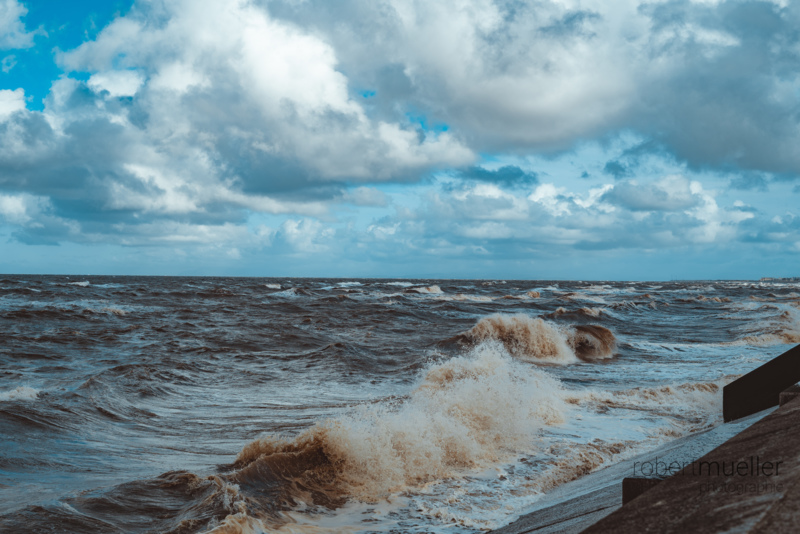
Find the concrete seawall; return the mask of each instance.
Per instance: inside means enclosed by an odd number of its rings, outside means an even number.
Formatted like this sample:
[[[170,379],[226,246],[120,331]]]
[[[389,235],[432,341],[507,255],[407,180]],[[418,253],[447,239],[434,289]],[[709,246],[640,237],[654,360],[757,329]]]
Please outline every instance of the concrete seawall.
[[[592,533],[753,532],[794,532],[800,522],[800,387],[793,385],[800,381],[800,346],[796,346],[725,387],[723,401],[725,423],[705,432],[693,434],[560,487],[537,502],[530,511],[509,525],[493,531],[498,534],[582,532]]]
[[[648,463],[655,469],[657,462],[668,465],[677,462],[681,465],[689,463],[706,454],[774,411],[770,409],[731,423],[719,425],[709,430],[692,434],[665,444],[651,451],[637,455],[558,487],[533,504],[528,512],[512,523],[492,532],[496,534],[551,533],[578,533],[622,507],[622,482],[624,478],[648,473]],[[645,473],[641,472],[644,466]]]
[[[607,532],[623,533],[722,532],[796,532],[800,516],[800,398],[795,398],[758,422],[592,526],[584,532],[593,534]]]

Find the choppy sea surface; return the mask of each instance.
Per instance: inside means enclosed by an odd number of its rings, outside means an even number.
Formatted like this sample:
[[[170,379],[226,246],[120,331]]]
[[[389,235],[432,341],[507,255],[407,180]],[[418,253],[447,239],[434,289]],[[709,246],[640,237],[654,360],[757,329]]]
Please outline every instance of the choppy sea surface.
[[[478,532],[506,524],[556,486],[680,436],[721,424],[721,386],[800,342],[800,283],[736,281],[632,282],[130,277],[0,276],[0,532]]]

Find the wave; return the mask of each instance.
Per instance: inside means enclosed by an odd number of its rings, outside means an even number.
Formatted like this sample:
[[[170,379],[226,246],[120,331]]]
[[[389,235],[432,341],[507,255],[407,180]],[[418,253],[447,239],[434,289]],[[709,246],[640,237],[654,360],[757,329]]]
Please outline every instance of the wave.
[[[796,315],[787,309],[764,327],[765,331],[757,334],[748,335],[727,344],[730,345],[750,345],[763,346],[768,345],[800,343],[800,321]]]
[[[272,283],[268,283],[264,285],[269,289],[281,289],[281,284]]]
[[[702,295],[701,295],[696,298],[697,301],[706,302],[715,302],[722,303],[731,302],[731,299],[726,297],[706,297]]]
[[[588,295],[578,292],[573,291],[564,293],[558,295],[559,300],[560,299],[572,301],[573,300],[583,300],[603,304],[607,304],[606,300],[601,297],[592,295]]]
[[[644,301],[633,301],[623,300],[623,301],[612,303],[608,305],[611,309],[618,310],[631,310],[629,311],[640,310],[643,308],[658,309],[658,305],[669,306],[669,303],[665,302],[658,302],[654,300]],[[691,300],[685,300],[682,302],[695,302],[692,298]],[[681,301],[681,298],[676,300]]]
[[[527,300],[533,298],[538,298],[542,295],[537,291],[529,291],[524,294],[505,295],[499,298],[502,299]]]
[[[605,311],[605,308],[589,307],[585,307],[572,311],[567,310],[563,307],[559,307],[553,312],[544,316],[545,317],[572,316],[578,318],[582,316],[585,317],[600,318]]]
[[[442,294],[444,293],[438,285],[433,285],[426,287],[414,287],[407,290],[415,292],[422,294]]]
[[[36,400],[39,394],[38,390],[25,386],[19,386],[12,390],[4,392],[0,392],[0,401],[29,400]]]
[[[494,314],[483,318],[464,335],[474,342],[493,340],[501,342],[512,355],[522,360],[538,363],[569,364],[580,360],[589,361],[612,357],[616,348],[616,339],[611,331],[601,326],[593,325],[583,325],[563,326],[539,318],[535,318],[522,314],[509,315],[505,314]]]
[[[2,287],[0,290],[0,294],[7,295],[19,295],[30,296],[30,292],[37,293],[42,293],[42,290],[29,287]]]
[[[453,296],[438,296],[433,300],[448,301],[461,301],[484,302],[491,302],[493,299],[487,296],[473,295],[459,293]]]
[[[732,345],[746,345],[763,346],[781,344],[791,344],[800,343],[800,332],[796,329],[789,329],[787,330],[779,329],[773,332],[763,334],[747,336],[727,344]]]
[[[81,281],[77,282],[71,282],[67,284],[70,285],[71,285],[83,287],[87,287],[91,284],[90,283],[89,281]]]
[[[369,507],[394,495],[411,497],[414,507],[428,517],[482,529],[495,528],[508,517],[498,502],[472,475],[490,467],[502,473],[505,466],[514,464],[518,476],[503,480],[506,499],[518,498],[530,503],[531,498],[646,448],[720,422],[722,387],[731,377],[713,382],[690,383],[615,391],[568,389],[544,370],[513,359],[499,342],[480,343],[467,354],[427,367],[411,393],[403,399],[358,406],[349,413],[321,422],[294,438],[264,437],[245,445],[233,465],[235,471],[224,478],[237,488],[268,488],[269,495],[280,484],[281,509],[310,510],[312,506],[338,508],[355,499]],[[570,436],[588,417],[604,427],[617,419],[619,410],[629,411],[644,422],[659,416],[659,422],[637,431],[638,438],[599,438]],[[324,528],[309,525],[278,524],[293,514],[260,515],[257,506],[229,516],[214,532],[245,532],[265,522],[277,530],[325,532]],[[470,494],[465,503],[467,511],[436,499],[426,500],[427,493],[444,495],[453,489]]]
[[[693,431],[716,424],[722,411],[722,388],[737,377],[737,375],[729,375],[715,381],[663,385],[658,387],[639,387],[616,391],[585,390],[567,398],[567,402],[578,404],[586,404],[602,411],[609,409],[623,409],[639,411],[645,410],[649,414],[669,417],[680,421],[678,429],[669,427],[660,429],[661,434],[671,437],[677,437],[687,431]]]
[[[413,283],[409,282],[386,282],[385,285],[401,287],[410,287],[414,285]]]
[[[291,493],[305,502],[336,503],[347,497],[373,502],[396,492],[454,476],[510,458],[517,452],[528,449],[540,429],[563,422],[569,406],[563,399],[562,384],[544,372],[516,361],[497,343],[485,343],[474,348],[469,353],[429,367],[417,386],[403,402],[361,405],[348,414],[321,422],[293,439],[266,437],[248,444],[238,455],[232,480],[238,484],[267,483],[277,478],[292,487]]]
[[[301,288],[291,288],[270,294],[271,297],[283,297],[294,298],[300,296],[309,296],[310,294],[309,292]]]
[[[707,297],[703,295],[699,295],[696,297],[692,297],[683,299],[679,298],[675,301],[688,303],[689,302],[707,302],[726,303],[731,302],[731,299],[727,297]]]

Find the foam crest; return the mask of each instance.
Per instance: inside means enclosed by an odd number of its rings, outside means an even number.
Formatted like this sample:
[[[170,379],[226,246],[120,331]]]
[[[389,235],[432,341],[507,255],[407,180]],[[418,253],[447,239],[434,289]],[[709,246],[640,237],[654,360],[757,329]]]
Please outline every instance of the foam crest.
[[[564,394],[561,383],[542,371],[513,360],[499,343],[487,343],[478,346],[466,355],[429,367],[416,388],[403,402],[361,405],[348,414],[321,422],[292,440],[268,437],[252,442],[244,448],[237,458],[236,465],[241,468],[237,477],[282,473],[285,480],[289,480],[315,502],[340,496],[352,496],[362,500],[373,501],[404,489],[456,476],[470,469],[486,466],[511,457],[517,451],[529,449],[538,431],[545,427],[563,422],[569,406],[562,398]]]
[[[301,296],[308,296],[309,292],[301,288],[290,288],[288,289],[270,294],[271,297],[280,297],[293,298]]]
[[[280,289],[282,288],[281,284],[273,283],[269,283],[265,284],[265,287],[269,289]]]
[[[451,301],[464,302],[468,301],[475,302],[490,302],[493,300],[491,297],[478,295],[474,295],[459,293],[453,296],[446,296],[444,295],[435,297],[434,301],[435,300],[446,301]]]
[[[763,326],[763,332],[745,336],[735,341],[728,343],[724,343],[724,345],[743,345],[766,346],[770,345],[800,343],[800,320],[797,313],[793,310],[784,310],[782,313],[774,317]]]
[[[27,400],[36,400],[38,397],[39,391],[35,389],[25,386],[19,386],[12,390],[4,392],[0,392],[0,401]]]
[[[568,364],[583,360],[587,361],[612,357],[617,344],[612,332],[604,327],[592,325],[562,326],[539,318],[535,318],[522,314],[494,314],[483,318],[464,335],[476,343],[491,340],[500,341],[515,358],[537,363]]]
[[[69,285],[73,285],[83,287],[87,287],[91,284],[90,283],[89,281],[81,281],[77,282],[71,282],[67,284]]]
[[[703,295],[700,295],[695,299],[700,302],[711,302],[724,303],[731,302],[730,298],[724,297],[707,297]]]
[[[438,285],[433,285],[426,287],[418,287],[410,288],[410,290],[421,294],[435,294],[439,295],[444,293]]]
[[[558,294],[558,298],[571,301],[576,300],[581,300],[593,302],[603,304],[607,304],[606,300],[601,297],[593,295],[587,295],[584,293],[574,291]]]

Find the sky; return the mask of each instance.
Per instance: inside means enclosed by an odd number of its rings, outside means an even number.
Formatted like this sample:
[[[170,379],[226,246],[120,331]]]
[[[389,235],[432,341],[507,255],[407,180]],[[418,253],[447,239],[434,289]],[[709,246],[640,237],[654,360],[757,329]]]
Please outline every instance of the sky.
[[[800,276],[800,3],[787,1],[639,0],[437,0],[0,0],[0,273],[628,280],[729,279]]]

